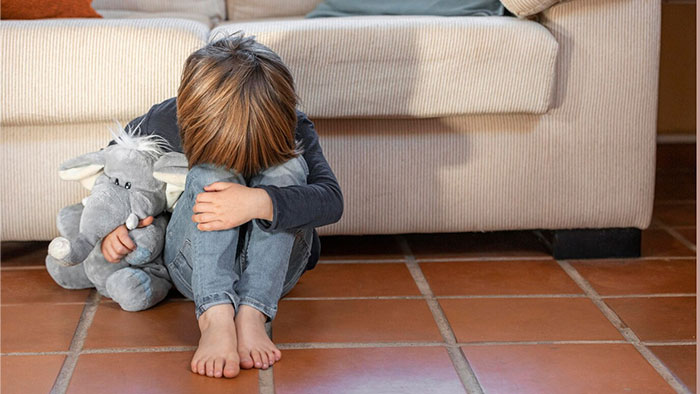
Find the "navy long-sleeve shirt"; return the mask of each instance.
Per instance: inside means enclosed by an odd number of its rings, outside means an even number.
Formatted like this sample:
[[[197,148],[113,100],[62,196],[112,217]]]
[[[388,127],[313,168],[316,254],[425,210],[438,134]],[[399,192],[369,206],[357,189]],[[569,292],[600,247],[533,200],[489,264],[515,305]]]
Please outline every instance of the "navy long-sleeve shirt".
[[[294,137],[301,142],[302,154],[309,168],[309,172],[306,185],[296,185],[280,187],[269,185],[255,186],[266,190],[271,199],[273,207],[273,221],[256,219],[259,226],[266,231],[273,232],[304,227],[318,227],[336,222],[341,218],[343,211],[343,196],[336,178],[324,156],[313,124],[303,112],[297,110],[297,123]],[[176,111],[176,96],[155,105],[145,114],[133,119],[128,126],[134,128],[140,124],[140,134],[158,134],[170,143],[170,150],[183,153]],[[314,237],[307,269],[312,269],[316,264],[320,255],[320,241],[314,229]],[[115,144],[113,140],[108,145]]]

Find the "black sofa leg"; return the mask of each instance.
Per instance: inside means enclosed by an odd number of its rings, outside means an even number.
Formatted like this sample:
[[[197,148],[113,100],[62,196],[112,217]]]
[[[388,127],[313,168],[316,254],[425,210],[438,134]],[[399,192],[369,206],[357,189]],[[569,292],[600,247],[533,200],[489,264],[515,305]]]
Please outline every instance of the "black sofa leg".
[[[637,258],[641,256],[641,230],[636,228],[608,228],[604,229],[581,229],[559,230],[539,230],[535,232],[549,248],[554,258],[562,260],[571,259],[616,258]]]

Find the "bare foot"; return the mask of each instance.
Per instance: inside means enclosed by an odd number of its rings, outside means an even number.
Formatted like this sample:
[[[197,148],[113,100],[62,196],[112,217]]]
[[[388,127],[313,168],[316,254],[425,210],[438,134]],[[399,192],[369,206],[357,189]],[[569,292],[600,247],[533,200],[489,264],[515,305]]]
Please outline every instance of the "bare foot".
[[[272,342],[266,333],[264,325],[266,321],[266,316],[256,309],[247,305],[241,305],[235,317],[235,322],[238,339],[238,354],[240,357],[240,366],[245,369],[254,368],[252,367],[266,369],[281,359],[281,352]]]
[[[198,322],[201,333],[198,347],[191,361],[191,368],[192,372],[211,377],[223,377],[232,378],[238,375],[240,371],[237,347],[236,329],[234,319],[234,307],[230,304],[219,304],[209,308],[199,317]]]

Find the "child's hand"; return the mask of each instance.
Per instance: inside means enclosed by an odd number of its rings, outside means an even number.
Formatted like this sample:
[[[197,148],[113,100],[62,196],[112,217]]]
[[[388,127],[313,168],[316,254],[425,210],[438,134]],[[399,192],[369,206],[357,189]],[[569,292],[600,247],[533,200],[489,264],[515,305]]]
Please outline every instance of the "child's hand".
[[[205,192],[197,194],[192,217],[193,222],[198,223],[197,228],[202,231],[224,230],[237,227],[249,221],[257,218],[269,220],[273,220],[273,208],[271,199],[264,189],[252,188],[235,183],[227,182],[216,182],[204,187]]]
[[[106,260],[111,263],[118,263],[125,256],[136,248],[136,246],[128,234],[128,230],[126,225],[121,225],[102,239],[101,251]],[[139,221],[138,228],[150,225],[153,221],[153,215]]]

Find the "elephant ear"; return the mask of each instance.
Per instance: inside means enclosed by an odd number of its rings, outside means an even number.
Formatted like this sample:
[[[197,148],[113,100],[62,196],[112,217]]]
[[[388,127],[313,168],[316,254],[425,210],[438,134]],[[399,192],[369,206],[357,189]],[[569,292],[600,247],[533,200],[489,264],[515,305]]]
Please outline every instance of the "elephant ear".
[[[188,163],[184,154],[177,152],[168,152],[160,157],[154,165],[153,176],[157,179],[166,183],[166,195],[167,205],[166,209],[170,212],[172,212],[181,194],[184,190],[188,168]]]
[[[77,157],[68,160],[61,164],[59,168],[59,176],[61,179],[79,181],[86,189],[91,190],[97,177],[102,173],[105,165],[104,148],[98,151],[87,153]]]

